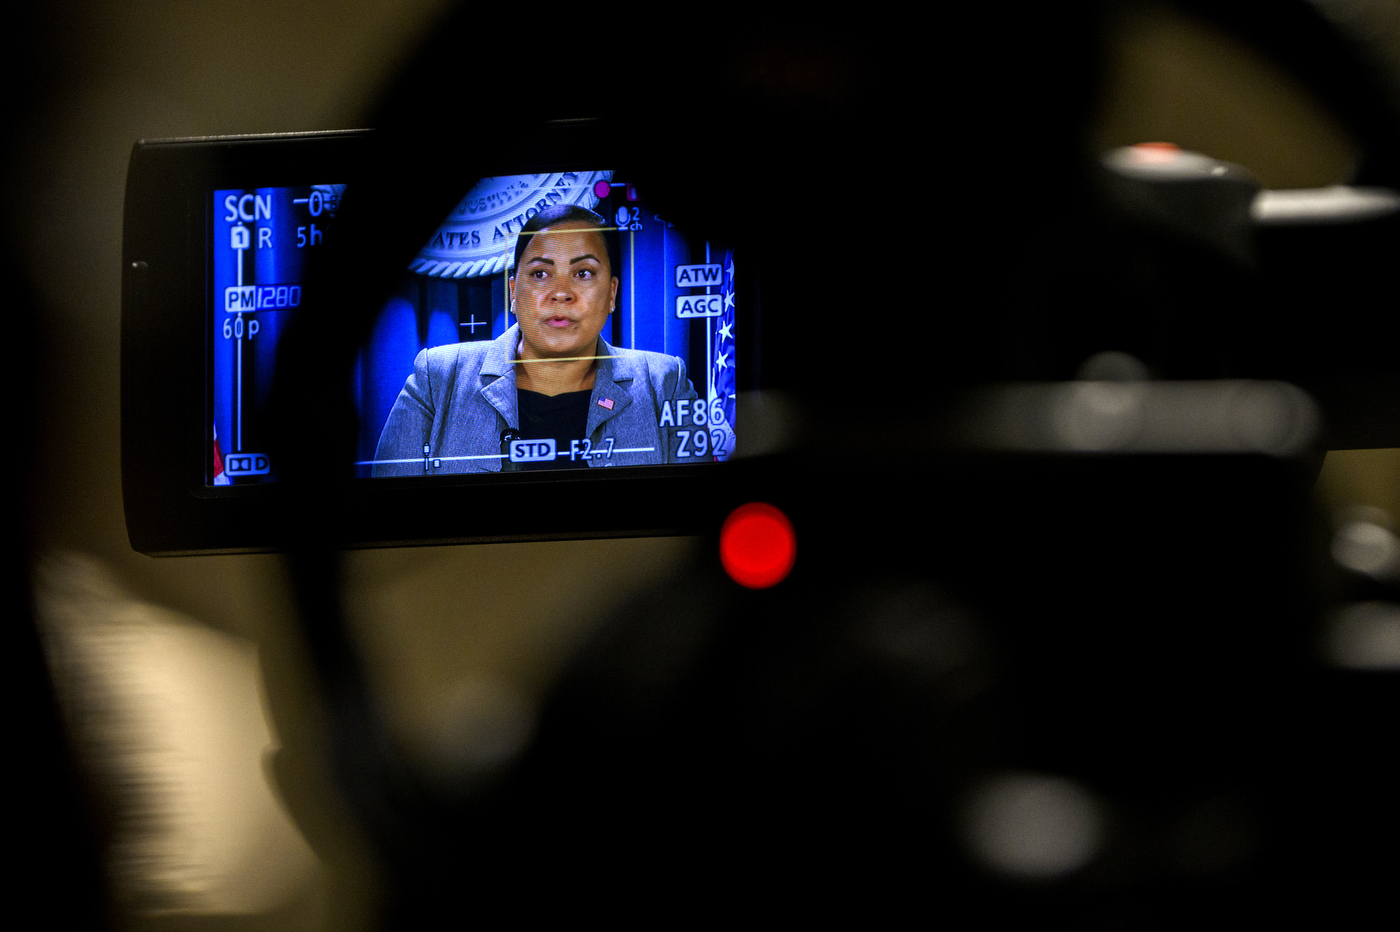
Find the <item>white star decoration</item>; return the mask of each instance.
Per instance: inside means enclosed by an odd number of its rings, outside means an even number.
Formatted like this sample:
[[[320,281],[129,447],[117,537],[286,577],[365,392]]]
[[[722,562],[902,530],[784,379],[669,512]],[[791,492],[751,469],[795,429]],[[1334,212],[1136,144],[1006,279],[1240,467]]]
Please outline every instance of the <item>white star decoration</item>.
[[[727,353],[722,353],[717,357],[715,365],[717,370],[723,370],[728,367],[727,362]]]
[[[732,328],[732,321],[726,320],[722,325],[718,332],[721,338],[731,340],[733,339]]]

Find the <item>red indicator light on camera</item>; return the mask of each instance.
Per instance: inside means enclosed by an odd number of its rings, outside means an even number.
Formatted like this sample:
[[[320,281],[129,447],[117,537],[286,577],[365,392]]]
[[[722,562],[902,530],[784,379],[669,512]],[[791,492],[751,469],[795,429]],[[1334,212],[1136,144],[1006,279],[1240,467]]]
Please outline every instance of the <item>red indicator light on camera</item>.
[[[1130,149],[1134,160],[1139,163],[1162,163],[1174,161],[1183,154],[1179,145],[1168,142],[1145,142],[1132,145]]]
[[[780,509],[765,503],[748,503],[735,509],[724,522],[720,534],[720,554],[722,565],[729,576],[743,586],[756,589],[770,587],[782,581],[789,574],[795,561],[796,539],[792,524]]]

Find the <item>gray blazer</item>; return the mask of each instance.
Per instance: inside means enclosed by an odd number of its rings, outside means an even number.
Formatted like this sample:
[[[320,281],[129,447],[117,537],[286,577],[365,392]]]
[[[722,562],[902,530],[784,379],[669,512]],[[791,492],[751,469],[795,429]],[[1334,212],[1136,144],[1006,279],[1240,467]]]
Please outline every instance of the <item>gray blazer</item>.
[[[377,448],[372,476],[399,476],[500,471],[504,462],[502,434],[519,428],[514,353],[520,338],[517,324],[496,340],[445,345],[421,351],[386,421]],[[671,427],[680,414],[676,401],[695,401],[697,394],[680,359],[657,353],[615,348],[599,338],[599,360],[586,427],[592,450],[576,450],[574,465],[598,466],[712,462],[718,439],[724,454],[733,448],[733,437],[727,425],[696,426],[693,416]],[[570,458],[567,443],[558,451]]]

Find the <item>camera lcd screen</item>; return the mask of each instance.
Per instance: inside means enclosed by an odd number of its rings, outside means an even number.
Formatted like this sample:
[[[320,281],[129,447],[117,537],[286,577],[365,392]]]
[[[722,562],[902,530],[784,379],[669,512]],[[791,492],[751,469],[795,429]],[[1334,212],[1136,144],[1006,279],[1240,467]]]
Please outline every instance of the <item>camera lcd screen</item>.
[[[473,186],[413,259],[358,358],[351,387],[361,421],[354,474],[367,480],[621,466],[692,465],[726,460],[734,450],[737,377],[735,266],[732,250],[688,236],[649,208],[626,177],[606,169],[486,177]],[[304,271],[318,251],[334,241],[344,184],[212,190],[207,487],[275,482],[279,468],[268,448],[268,400],[279,334],[304,300]]]

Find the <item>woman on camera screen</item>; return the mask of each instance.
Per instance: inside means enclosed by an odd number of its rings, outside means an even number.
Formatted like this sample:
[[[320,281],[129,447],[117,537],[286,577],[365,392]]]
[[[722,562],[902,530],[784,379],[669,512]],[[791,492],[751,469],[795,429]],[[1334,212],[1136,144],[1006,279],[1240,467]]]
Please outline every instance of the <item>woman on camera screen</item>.
[[[615,348],[599,336],[618,300],[617,253],[601,216],[580,206],[561,205],[538,212],[522,228],[515,247],[514,272],[509,283],[510,309],[517,322],[496,340],[439,346],[420,352],[380,434],[373,470],[375,477],[697,461],[695,457],[679,458],[669,428],[660,426],[663,405],[698,398],[681,359],[659,353]]]

